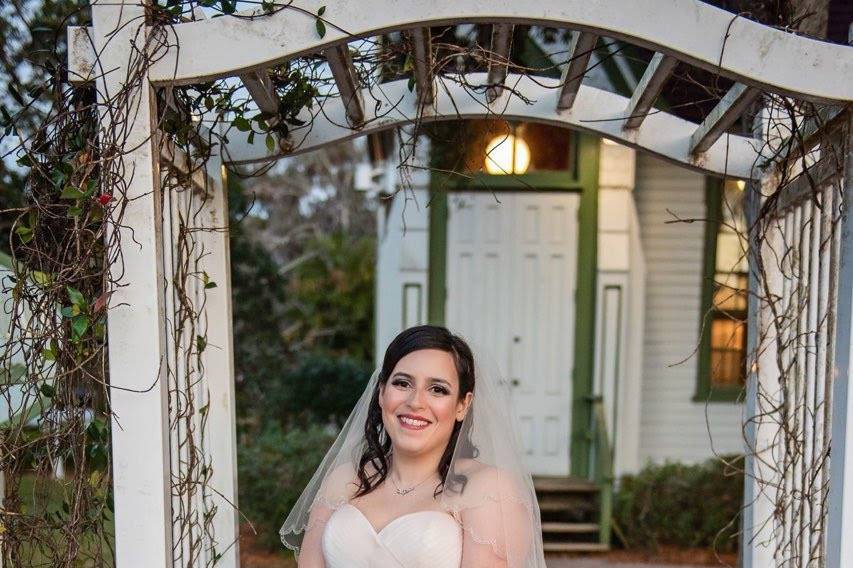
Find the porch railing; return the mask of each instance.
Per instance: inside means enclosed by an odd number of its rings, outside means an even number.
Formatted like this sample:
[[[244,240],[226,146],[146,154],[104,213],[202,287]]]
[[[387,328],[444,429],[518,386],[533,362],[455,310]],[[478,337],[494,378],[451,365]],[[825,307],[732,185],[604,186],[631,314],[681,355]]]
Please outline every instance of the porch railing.
[[[614,478],[612,452],[607,427],[604,405],[604,400],[602,396],[593,396],[591,400],[593,413],[592,444],[593,458],[591,462],[593,471],[591,477],[598,487],[599,491],[599,543],[610,546],[612,524],[612,503]]]

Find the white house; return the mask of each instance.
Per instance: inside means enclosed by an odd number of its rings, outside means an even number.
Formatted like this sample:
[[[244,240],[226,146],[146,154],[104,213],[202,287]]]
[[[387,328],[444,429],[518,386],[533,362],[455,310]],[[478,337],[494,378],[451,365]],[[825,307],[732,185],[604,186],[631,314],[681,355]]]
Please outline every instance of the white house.
[[[633,472],[649,461],[699,462],[716,454],[742,452],[741,405],[745,332],[733,319],[745,319],[745,261],[738,235],[730,228],[744,182],[710,177],[591,135],[545,125],[515,124],[517,167],[523,153],[531,154],[524,175],[479,174],[470,179],[448,179],[421,169],[379,210],[378,236],[376,357],[400,329],[421,323],[442,323],[485,346],[510,375],[533,472],[553,476],[586,475],[593,397],[602,396],[617,475]],[[500,160],[500,150],[513,146],[510,136],[486,121],[476,131],[470,154],[483,157],[489,140],[499,140],[488,161]],[[610,87],[605,72],[592,72],[586,80]],[[428,140],[418,144],[420,161],[429,160]]]
[[[453,179],[421,169],[407,171],[407,184],[385,185],[393,194],[379,210],[375,352],[378,362],[391,339],[403,328],[424,323],[444,324],[485,348],[509,376],[529,466],[535,476],[570,483],[597,477],[595,453],[610,450],[614,477],[638,471],[646,462],[699,462],[717,455],[744,452],[742,399],[746,351],[746,256],[736,228],[743,229],[741,198],[744,181],[711,177],[598,137],[545,124],[471,122],[467,163],[482,159],[482,173]],[[605,72],[593,63],[587,80],[615,91]],[[608,444],[597,443],[596,413],[603,411]],[[429,163],[430,143],[424,138],[418,144],[418,163]]]

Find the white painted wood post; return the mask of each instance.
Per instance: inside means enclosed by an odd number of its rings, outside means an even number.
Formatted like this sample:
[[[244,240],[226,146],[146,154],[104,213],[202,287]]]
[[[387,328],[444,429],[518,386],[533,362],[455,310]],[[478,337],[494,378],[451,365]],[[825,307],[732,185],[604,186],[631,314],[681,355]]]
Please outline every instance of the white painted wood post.
[[[853,358],[853,216],[850,211],[853,206],[853,115],[848,115],[846,123],[846,153],[842,182],[842,213],[836,337],[836,350],[831,413],[832,427],[826,546],[826,568],[845,568],[853,565],[853,476],[853,392],[851,385]]]
[[[206,308],[204,314],[208,345],[202,355],[207,388],[206,401],[209,405],[207,424],[205,453],[210,459],[213,469],[210,485],[214,491],[209,498],[216,508],[213,525],[216,542],[212,543],[221,559],[216,563],[216,567],[235,568],[239,567],[239,514],[237,508],[238,487],[237,482],[236,425],[230,259],[227,187],[227,178],[218,151],[208,162],[208,180],[213,180],[198,220],[209,230],[201,233],[200,239],[207,254],[202,260],[202,267],[216,286],[206,290]]]
[[[779,428],[772,416],[765,416],[771,401],[762,401],[760,397],[774,392],[778,387],[778,368],[776,362],[776,329],[772,320],[772,314],[759,278],[758,260],[761,256],[770,263],[765,273],[770,280],[767,284],[768,290],[775,291],[781,288],[782,274],[772,262],[777,250],[785,245],[779,226],[765,232],[760,242],[752,230],[761,205],[762,184],[750,181],[746,201],[747,225],[750,229],[749,238],[749,289],[754,292],[748,296],[748,313],[747,338],[748,368],[744,410],[746,447],[743,510],[741,520],[740,565],[744,568],[767,568],[774,565],[775,539],[774,533],[776,524],[773,514],[776,496],[772,488],[776,475],[773,469],[777,463],[776,435]],[[764,178],[764,186],[773,187],[773,180]]]
[[[117,568],[155,568],[171,566],[172,542],[167,394],[165,375],[165,337],[163,303],[162,243],[158,157],[153,144],[153,108],[152,93],[147,75],[143,75],[126,114],[129,124],[121,126],[127,134],[126,153],[122,158],[127,186],[126,207],[119,234],[121,261],[112,267],[114,278],[120,278],[123,286],[113,289],[108,316],[108,330],[112,420],[112,458],[115,513],[115,540]],[[109,3],[93,3],[92,10],[95,49],[100,55],[99,72],[107,71],[98,81],[98,102],[107,106],[126,81],[132,43],[144,50],[145,0],[114,0]],[[114,110],[104,106],[101,113],[102,133],[110,129]]]

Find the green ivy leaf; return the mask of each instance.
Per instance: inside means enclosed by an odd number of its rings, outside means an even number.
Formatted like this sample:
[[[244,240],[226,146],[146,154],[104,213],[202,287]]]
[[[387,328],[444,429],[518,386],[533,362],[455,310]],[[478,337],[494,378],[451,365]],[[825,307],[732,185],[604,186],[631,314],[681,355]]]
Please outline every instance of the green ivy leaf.
[[[55,393],[55,388],[51,385],[47,383],[43,383],[39,389],[42,394],[47,397],[50,398],[54,397]]]
[[[85,333],[88,328],[89,324],[89,320],[88,316],[84,315],[79,315],[72,318],[71,328],[72,334],[72,340],[79,341]]]
[[[248,132],[252,130],[251,124],[248,119],[242,116],[237,116],[232,120],[232,125],[240,131],[244,132]]]
[[[85,193],[78,188],[70,185],[66,185],[63,189],[60,195],[60,198],[65,199],[81,199],[86,197]]]
[[[320,18],[316,18],[315,24],[316,30],[320,38],[324,37],[326,33],[326,28],[324,23]]]
[[[53,283],[53,279],[50,274],[40,271],[32,271],[32,278],[39,286],[46,287]]]
[[[271,153],[274,152],[275,148],[275,142],[274,137],[270,134],[269,133],[266,135],[265,142],[267,150]]]
[[[15,230],[16,234],[20,237],[21,241],[25,244],[32,240],[33,236],[33,232],[31,228],[23,225],[18,225]]]
[[[91,178],[86,183],[86,188],[84,193],[87,198],[93,195],[97,189],[98,184],[97,179]]]
[[[199,353],[203,352],[206,347],[207,343],[207,341],[206,337],[199,335],[197,335],[196,342],[196,346]]]
[[[319,15],[317,16],[323,16],[326,10],[326,6],[325,5],[320,7],[317,14]]]
[[[82,308],[85,308],[88,304],[86,300],[84,295],[77,289],[71,286],[66,286],[67,292],[72,303],[73,304]]]

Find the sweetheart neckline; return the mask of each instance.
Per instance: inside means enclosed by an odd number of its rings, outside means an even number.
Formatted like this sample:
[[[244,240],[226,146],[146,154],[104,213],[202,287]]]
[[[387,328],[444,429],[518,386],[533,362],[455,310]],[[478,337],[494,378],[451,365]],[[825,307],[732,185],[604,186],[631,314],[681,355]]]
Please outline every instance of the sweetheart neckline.
[[[428,514],[432,513],[446,516],[450,518],[452,522],[456,523],[455,519],[447,512],[436,510],[426,510],[407,513],[394,518],[377,531],[373,525],[363,512],[357,507],[350,503],[343,505],[350,507],[356,511],[357,513],[371,530],[374,535],[378,537],[389,527],[395,523],[405,518],[423,514]]]

